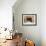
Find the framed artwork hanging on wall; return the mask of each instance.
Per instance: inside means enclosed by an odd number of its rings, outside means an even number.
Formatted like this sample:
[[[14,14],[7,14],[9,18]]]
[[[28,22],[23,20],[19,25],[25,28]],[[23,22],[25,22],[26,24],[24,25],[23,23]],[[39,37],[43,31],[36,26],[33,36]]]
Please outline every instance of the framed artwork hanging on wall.
[[[37,14],[22,14],[22,26],[36,26],[37,24]]]

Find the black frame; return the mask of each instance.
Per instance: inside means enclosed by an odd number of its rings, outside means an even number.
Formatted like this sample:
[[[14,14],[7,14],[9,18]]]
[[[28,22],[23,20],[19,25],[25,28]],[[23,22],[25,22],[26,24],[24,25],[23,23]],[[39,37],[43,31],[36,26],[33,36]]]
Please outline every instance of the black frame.
[[[22,14],[22,26],[36,26],[37,24],[37,14]],[[26,24],[28,25],[23,24],[23,16],[26,15],[35,15],[35,24]]]

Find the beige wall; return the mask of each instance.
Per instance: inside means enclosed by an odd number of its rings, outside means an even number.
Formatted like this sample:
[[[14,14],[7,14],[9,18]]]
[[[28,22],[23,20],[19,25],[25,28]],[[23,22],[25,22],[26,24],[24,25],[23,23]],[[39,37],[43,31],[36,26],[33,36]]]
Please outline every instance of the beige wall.
[[[19,2],[20,2],[18,5],[17,1],[13,7],[14,20],[16,20],[14,22],[15,26],[15,30],[18,30],[18,32],[22,32],[23,33],[23,37],[25,38],[28,37],[26,38],[31,39],[35,41],[36,45],[37,46],[42,46],[40,45],[41,43],[41,39],[40,35],[41,37],[40,31],[41,33],[41,19],[40,21],[41,17],[41,1],[39,0],[23,0],[21,3],[20,1],[22,0],[18,1]],[[22,26],[22,14],[37,14],[37,26]]]

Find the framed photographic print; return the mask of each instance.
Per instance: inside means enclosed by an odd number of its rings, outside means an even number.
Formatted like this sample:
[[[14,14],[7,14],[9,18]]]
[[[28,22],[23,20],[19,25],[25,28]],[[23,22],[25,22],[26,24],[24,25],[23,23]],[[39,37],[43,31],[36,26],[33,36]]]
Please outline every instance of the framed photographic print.
[[[25,26],[36,26],[37,24],[37,14],[22,14],[22,25]]]

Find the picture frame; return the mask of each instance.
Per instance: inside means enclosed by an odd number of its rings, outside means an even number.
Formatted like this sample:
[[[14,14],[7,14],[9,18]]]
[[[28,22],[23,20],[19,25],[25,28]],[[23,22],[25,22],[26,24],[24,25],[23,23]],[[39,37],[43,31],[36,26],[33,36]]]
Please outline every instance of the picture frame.
[[[36,26],[37,24],[37,14],[22,14],[22,26]]]

